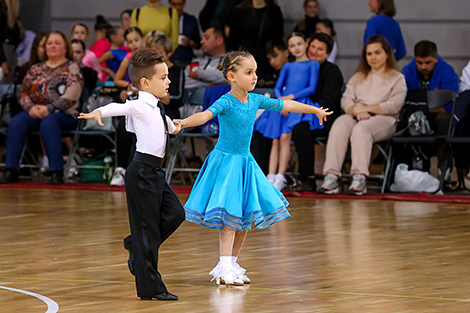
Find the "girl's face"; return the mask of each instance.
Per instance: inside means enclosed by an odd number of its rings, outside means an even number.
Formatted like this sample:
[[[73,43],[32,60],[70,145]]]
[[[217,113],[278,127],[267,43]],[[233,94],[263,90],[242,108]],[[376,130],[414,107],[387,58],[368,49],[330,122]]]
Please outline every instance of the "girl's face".
[[[379,5],[379,4],[378,0],[370,0],[368,4],[370,8],[370,12],[375,13],[375,14],[378,13]]]
[[[72,30],[71,39],[77,39],[81,40],[86,43],[89,37],[89,35],[85,27],[84,27],[80,25],[76,25]]]
[[[308,17],[313,18],[317,16],[318,15],[319,7],[318,3],[315,1],[311,1],[307,2],[304,8],[305,12],[305,13]]]
[[[122,46],[123,46],[125,42],[124,33],[124,29],[120,27],[119,26],[116,30],[116,35],[111,35],[110,37],[111,41],[117,45]]]
[[[121,21],[121,25],[123,30],[125,30],[130,27],[131,20],[131,16],[127,13],[124,13],[122,16]]]
[[[327,34],[331,36],[332,35],[331,28],[326,26],[325,24],[321,23],[317,23],[315,28],[317,33],[323,33]]]
[[[327,44],[315,38],[312,42],[311,40],[307,53],[308,58],[313,61],[317,61],[321,64],[329,57],[329,53],[327,53]]]
[[[255,88],[258,78],[256,74],[257,66],[256,61],[252,57],[248,57],[243,60],[239,69],[235,72],[229,72],[228,76],[230,81],[241,89],[245,91],[251,91]]]
[[[130,48],[132,52],[135,52],[143,48],[144,40],[143,42],[143,37],[142,37],[136,32],[134,31],[128,34],[127,34],[126,38],[128,47]]]
[[[307,47],[305,39],[299,36],[292,36],[288,41],[288,49],[291,54],[297,59],[301,58],[305,56]]]
[[[51,34],[47,40],[45,45],[46,53],[48,59],[58,59],[65,58],[66,54],[66,46],[64,40],[61,35],[57,34]]]
[[[72,43],[73,59],[74,62],[78,64],[81,64],[83,59],[85,55],[85,51],[83,49],[82,45],[78,43]]]
[[[371,43],[373,44],[369,44],[366,48],[366,58],[367,62],[373,71],[378,71],[384,69],[386,65],[388,57],[384,49],[383,48],[381,43]]]
[[[46,37],[43,37],[40,42],[37,48],[37,54],[40,61],[45,61],[46,59],[45,47]]]

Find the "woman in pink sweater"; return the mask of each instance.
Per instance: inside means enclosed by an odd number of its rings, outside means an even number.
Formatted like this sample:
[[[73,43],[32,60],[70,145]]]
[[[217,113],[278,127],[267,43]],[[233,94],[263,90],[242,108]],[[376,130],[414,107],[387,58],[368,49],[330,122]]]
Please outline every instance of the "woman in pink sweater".
[[[366,178],[369,174],[369,167],[373,143],[391,138],[395,131],[398,116],[405,99],[407,90],[405,78],[398,70],[392,48],[385,38],[379,35],[373,35],[367,42],[363,49],[360,63],[356,72],[349,81],[341,101],[341,107],[346,113],[336,119],[330,131],[327,144],[326,158],[323,171],[325,179],[323,184],[317,192],[331,194],[340,192],[338,180],[349,143],[351,144],[351,174],[353,174],[353,180],[348,192],[349,194],[360,195],[367,193]]]

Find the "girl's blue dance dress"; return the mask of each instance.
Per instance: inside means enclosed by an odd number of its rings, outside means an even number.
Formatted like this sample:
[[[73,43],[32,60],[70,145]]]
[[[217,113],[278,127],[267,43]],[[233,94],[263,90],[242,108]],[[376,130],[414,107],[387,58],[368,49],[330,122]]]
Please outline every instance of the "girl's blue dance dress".
[[[281,69],[280,74],[274,89],[274,94],[276,98],[293,94],[296,101],[306,104],[318,107],[318,104],[312,102],[309,96],[315,93],[319,71],[319,63],[316,61],[303,61],[299,62],[286,63]],[[311,129],[320,129],[325,126],[320,125],[318,117],[314,114],[302,113],[289,113],[289,116],[283,117],[279,112],[267,111],[260,116],[256,122],[255,129],[261,133],[266,137],[273,139],[279,139],[283,133],[288,133],[292,131],[295,125],[305,121],[309,122]]]
[[[189,198],[184,207],[186,212],[186,220],[211,228],[221,229],[223,224],[238,230],[250,230],[252,221],[257,229],[266,228],[277,222],[291,216],[286,208],[288,203],[284,196],[269,182],[250,153],[250,145],[256,113],[258,109],[274,110],[280,112],[283,107],[283,101],[248,92],[248,102],[244,103],[239,101],[232,95],[227,93],[208,108],[219,120],[220,135],[216,146],[206,159],[193,187]]]

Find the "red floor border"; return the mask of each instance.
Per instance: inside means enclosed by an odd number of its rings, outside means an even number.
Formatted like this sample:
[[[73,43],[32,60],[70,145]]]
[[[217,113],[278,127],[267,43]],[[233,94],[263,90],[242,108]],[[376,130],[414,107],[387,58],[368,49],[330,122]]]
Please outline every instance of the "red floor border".
[[[302,192],[289,191],[284,192],[285,196],[290,197],[325,199],[337,199],[346,200],[350,199],[361,200],[380,200],[403,201],[426,202],[451,203],[457,203],[470,204],[470,195],[437,195],[424,193],[404,194],[370,194],[359,196],[353,196],[345,194],[328,195],[318,194],[315,192]],[[122,186],[114,186],[103,184],[93,184],[71,183],[60,185],[52,185],[47,183],[21,182],[14,184],[8,184],[0,185],[0,188],[7,189],[38,189],[61,190],[71,190],[100,191],[124,192],[125,188]],[[172,186],[176,193],[183,194],[189,194],[191,190],[191,187],[178,186]]]

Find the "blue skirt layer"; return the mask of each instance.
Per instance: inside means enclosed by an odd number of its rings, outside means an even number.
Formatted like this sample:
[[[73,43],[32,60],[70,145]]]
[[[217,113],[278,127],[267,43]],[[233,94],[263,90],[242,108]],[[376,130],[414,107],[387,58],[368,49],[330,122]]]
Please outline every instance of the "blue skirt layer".
[[[193,187],[189,198],[184,207],[186,212],[186,220],[195,223],[211,228],[221,229],[223,224],[238,230],[250,230],[253,222],[258,229],[266,228],[281,220],[291,216],[286,208],[289,204],[283,195],[268,181],[251,154],[243,155],[227,153],[216,148],[209,154],[204,163]]]
[[[311,130],[318,129],[322,129],[325,125],[320,125],[318,117],[314,114],[304,113],[289,113],[288,117],[283,117],[279,112],[273,111],[265,111],[256,121],[254,129],[258,131],[268,138],[275,139],[279,139],[283,133],[290,133],[297,124],[305,121],[309,122]],[[317,103],[313,103],[310,98],[306,97],[295,101],[318,107],[319,107]]]

